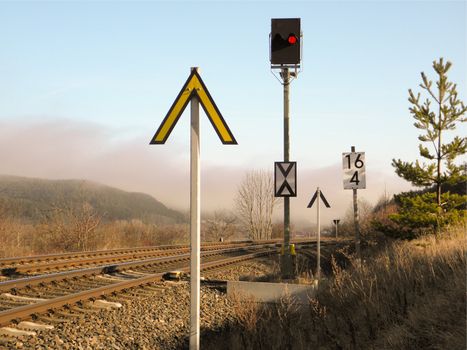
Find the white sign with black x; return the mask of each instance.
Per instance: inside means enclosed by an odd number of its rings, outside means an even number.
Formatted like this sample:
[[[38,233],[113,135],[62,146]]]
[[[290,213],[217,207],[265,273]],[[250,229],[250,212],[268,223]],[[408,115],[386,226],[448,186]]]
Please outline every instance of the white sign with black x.
[[[297,197],[296,178],[297,169],[296,166],[296,162],[275,162],[275,169],[274,173],[275,183],[275,197]]]

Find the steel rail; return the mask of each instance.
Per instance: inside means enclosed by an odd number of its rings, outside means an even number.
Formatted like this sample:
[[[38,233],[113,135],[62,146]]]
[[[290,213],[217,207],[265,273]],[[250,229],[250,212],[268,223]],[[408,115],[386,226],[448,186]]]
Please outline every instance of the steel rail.
[[[184,254],[180,254],[164,257],[160,257],[136,261],[125,262],[119,264],[107,265],[75,270],[60,272],[37,276],[4,281],[0,282],[0,292],[5,291],[52,282],[56,282],[69,279],[88,276],[127,270],[128,269],[149,266],[159,264],[183,261],[189,259],[190,255],[188,252]],[[238,252],[247,251],[248,249],[261,248],[267,246],[263,244],[263,245],[213,250],[202,252],[202,257],[233,252]]]
[[[91,256],[88,258],[80,258],[73,254],[58,254],[39,256],[40,260],[36,259],[34,263],[23,263],[28,259],[27,257],[16,260],[17,265],[0,266],[0,275],[10,276],[16,274],[23,274],[33,272],[40,272],[72,267],[115,262],[125,260],[130,260],[143,257],[166,255],[173,251],[179,252],[184,251],[189,251],[189,246],[160,246],[151,248],[137,248],[129,250],[131,253],[125,253],[121,250],[113,251],[83,252],[79,254],[86,257]],[[264,244],[279,244],[276,240],[265,240],[256,242],[246,241],[241,241],[218,244],[220,243],[206,244],[201,249],[204,251],[216,249],[220,247],[241,247],[247,244],[251,245]],[[9,258],[7,258],[2,261],[13,261]],[[60,260],[59,258],[69,257],[65,260]],[[305,244],[314,242],[301,241]],[[37,257],[30,257],[35,259]],[[20,261],[24,262],[19,264]],[[114,255],[110,254],[114,252]]]
[[[191,247],[187,244],[180,244],[176,245],[165,245],[144,247],[126,248],[122,248],[106,250],[88,251],[49,254],[45,255],[39,255],[16,257],[12,257],[0,258],[0,266],[5,266],[13,264],[36,263],[40,261],[46,261],[64,259],[78,258],[84,256],[90,257],[93,256],[102,256],[120,254],[127,254],[145,252],[179,249],[188,249]],[[249,244],[253,243],[257,244],[266,243],[280,243],[280,240],[275,239],[273,240],[258,240],[260,241],[245,240],[225,242],[221,243],[217,242],[206,242],[202,244],[202,248],[207,247],[225,246],[243,244]],[[306,242],[313,242],[313,239],[301,239],[295,241]]]
[[[127,248],[106,250],[88,251],[49,254],[45,255],[40,255],[16,257],[12,257],[0,258],[0,266],[5,266],[13,264],[35,263],[42,261],[53,261],[63,259],[69,259],[83,257],[115,255],[124,254],[141,253],[157,251],[162,251],[178,249],[189,249],[189,245],[183,244],[177,245],[167,245],[144,247]],[[242,244],[253,243],[252,241],[232,241],[234,242],[220,243],[217,242],[213,243],[207,243],[203,244],[203,247],[207,247],[226,246]]]
[[[46,312],[49,310],[82,301],[87,300],[134,287],[143,285],[161,280],[165,272],[150,275],[131,280],[120,282],[113,284],[56,298],[45,300],[40,302],[11,309],[0,312],[0,326],[5,326],[11,323],[11,322],[30,318],[35,314]],[[200,268],[204,271],[229,265],[267,255],[274,253],[273,249],[249,254],[238,257],[223,259],[218,261],[202,263]],[[190,267],[185,267],[178,270],[189,273]]]
[[[130,260],[140,258],[155,256],[164,256],[172,253],[189,251],[189,248],[182,247],[184,248],[175,248],[164,250],[158,250],[138,252],[128,254],[124,254],[107,256],[97,256],[89,258],[70,260],[65,260],[34,264],[20,265],[0,268],[0,274],[7,276],[14,274],[48,271],[56,269],[89,265],[116,262],[124,260]],[[203,251],[210,251],[219,248],[221,245],[214,245],[210,246],[205,246]],[[244,244],[228,244],[226,245],[222,245],[222,247],[244,247]]]

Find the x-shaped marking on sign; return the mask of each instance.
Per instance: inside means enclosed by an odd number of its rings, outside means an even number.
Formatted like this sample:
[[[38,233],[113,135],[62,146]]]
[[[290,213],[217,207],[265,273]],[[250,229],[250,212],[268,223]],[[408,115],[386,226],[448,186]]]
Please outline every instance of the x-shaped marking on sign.
[[[285,197],[296,196],[296,189],[292,188],[288,180],[288,177],[294,167],[296,167],[296,162],[276,162],[276,169],[279,169],[280,173],[283,175],[284,179],[281,185],[277,190],[275,194],[276,197]],[[296,181],[296,172],[292,174],[293,177],[289,180]],[[287,189],[288,192],[283,193]]]

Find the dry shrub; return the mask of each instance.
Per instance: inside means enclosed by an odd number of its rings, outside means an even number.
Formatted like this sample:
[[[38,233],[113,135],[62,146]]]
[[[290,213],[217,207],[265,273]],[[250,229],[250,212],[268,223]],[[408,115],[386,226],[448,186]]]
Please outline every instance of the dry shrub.
[[[248,320],[255,320],[256,328],[242,348],[251,349],[465,349],[466,339],[466,307],[465,302],[466,280],[466,252],[465,231],[463,227],[457,232],[452,232],[443,238],[428,237],[410,242],[395,242],[360,264],[351,258],[352,266],[343,270],[334,260],[333,267],[333,276],[321,285],[316,299],[311,299],[308,308],[294,306],[293,302],[285,300],[275,305],[264,305],[258,315],[250,315]],[[223,344],[232,344],[231,332],[224,332],[216,344],[218,349]],[[242,334],[244,329],[251,329],[251,323],[246,323],[241,319],[236,323],[235,334]]]
[[[319,334],[323,342],[333,342],[344,348],[367,348],[377,344],[376,348],[437,348],[437,344],[444,344],[452,332],[461,335],[465,345],[465,239],[463,235],[453,234],[448,238],[438,241],[432,236],[412,242],[396,242],[382,253],[363,264],[354,264],[354,268],[347,270],[336,270],[334,276],[327,286],[321,288],[318,298],[320,305],[327,308],[329,314],[323,318],[324,324]]]
[[[256,301],[254,297],[252,296],[245,297],[235,293],[230,296],[231,305],[233,310],[236,316],[237,321],[244,326],[244,330],[248,332],[255,332],[257,323],[259,318],[261,318],[261,314],[263,310],[260,308],[260,304]]]
[[[188,225],[184,224],[158,225],[144,223],[140,220],[101,222],[100,218],[87,208],[79,211],[57,208],[42,222],[38,224],[28,224],[12,218],[0,218],[0,257],[13,256],[24,256],[36,254],[45,254],[65,252],[122,248],[171,244],[184,244],[188,242]]]
[[[9,218],[0,218],[0,257],[22,256],[30,253],[30,247],[32,243],[34,229],[32,225],[23,223],[15,219]]]
[[[182,244],[188,242],[188,233],[189,227],[185,224],[175,224],[165,225],[147,224],[140,220],[132,219],[134,220],[121,220],[102,223],[97,227],[93,236],[95,239],[93,242],[92,249],[109,249],[160,245],[175,244]]]
[[[206,332],[202,337],[201,341],[203,349],[249,349],[253,350],[260,349],[306,349],[312,335],[303,331],[302,324],[309,324],[309,314],[301,312],[306,306],[298,305],[292,297],[286,294],[277,304],[266,304],[256,302],[253,298],[243,297],[236,295],[230,298],[230,303],[234,317],[229,323],[225,324],[221,332]]]
[[[257,326],[261,317],[263,317],[263,310],[254,298],[255,297],[247,297],[234,293],[229,298],[230,303],[235,319],[231,325],[227,326],[230,336],[228,340],[228,349],[246,349],[251,348],[251,339],[258,339],[259,333]],[[209,345],[208,348],[212,348]]]

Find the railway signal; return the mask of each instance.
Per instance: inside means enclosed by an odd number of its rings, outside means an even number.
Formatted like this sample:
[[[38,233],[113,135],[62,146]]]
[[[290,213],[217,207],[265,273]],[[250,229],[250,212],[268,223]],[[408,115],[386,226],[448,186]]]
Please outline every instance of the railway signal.
[[[307,208],[311,208],[315,202],[316,200],[317,204],[317,267],[316,274],[318,283],[319,283],[320,277],[320,198],[323,202],[324,204],[327,208],[331,208],[329,203],[322,192],[319,187],[318,187],[307,207]]]
[[[200,153],[199,130],[199,104],[201,104],[215,130],[223,144],[237,144],[235,139],[200,76],[197,67],[193,67],[187,80],[149,144],[164,144],[172,131],[188,103],[191,102],[191,131],[190,136],[191,140],[190,155],[191,178],[190,183],[190,213],[191,261],[190,276],[191,292],[190,327],[189,344],[190,350],[199,349],[200,323],[200,169],[199,165]]]
[[[270,46],[270,55],[271,69],[280,69],[280,78],[282,79],[284,108],[283,116],[284,120],[284,153],[283,164],[289,163],[290,149],[289,126],[289,90],[292,79],[298,76],[297,68],[300,68],[301,54],[301,18],[282,18],[280,19],[271,19]],[[286,279],[295,278],[295,273],[293,269],[292,257],[290,253],[290,197],[296,196],[296,188],[291,187],[289,181],[286,180],[275,192],[276,196],[284,197],[284,239],[283,248],[284,254],[281,260],[281,270],[282,278]],[[295,72],[291,73],[288,68],[294,68]]]
[[[270,60],[272,65],[299,65],[301,58],[301,37],[300,18],[283,18],[279,19],[271,19]]]

